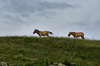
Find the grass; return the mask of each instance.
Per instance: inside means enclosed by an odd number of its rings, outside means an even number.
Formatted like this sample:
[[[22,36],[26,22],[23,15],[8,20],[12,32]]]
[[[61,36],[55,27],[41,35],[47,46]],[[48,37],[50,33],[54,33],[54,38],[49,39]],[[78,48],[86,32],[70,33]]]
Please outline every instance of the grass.
[[[6,37],[0,37],[0,62],[6,62],[9,66],[13,65],[11,66],[48,66],[53,64],[53,65],[57,66],[58,63],[62,63],[69,66],[100,66],[100,62],[99,64],[100,58],[100,40],[87,40],[77,39],[62,37],[58,38],[60,37],[41,37],[43,38],[38,37],[34,37],[20,36],[8,36]],[[77,65],[71,65],[71,63],[75,63]]]

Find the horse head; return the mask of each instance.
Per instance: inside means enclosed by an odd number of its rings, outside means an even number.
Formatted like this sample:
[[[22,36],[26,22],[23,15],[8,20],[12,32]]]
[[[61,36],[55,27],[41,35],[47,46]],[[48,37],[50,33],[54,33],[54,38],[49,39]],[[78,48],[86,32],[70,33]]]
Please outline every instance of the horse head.
[[[71,34],[69,31],[68,38]]]
[[[33,33],[34,34],[38,32],[40,30],[35,29]]]

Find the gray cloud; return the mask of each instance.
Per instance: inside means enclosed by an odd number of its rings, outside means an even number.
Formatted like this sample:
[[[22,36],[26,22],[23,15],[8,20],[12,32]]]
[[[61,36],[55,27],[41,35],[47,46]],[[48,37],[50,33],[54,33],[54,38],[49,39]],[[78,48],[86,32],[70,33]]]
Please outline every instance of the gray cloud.
[[[3,5],[5,6],[3,6],[5,10],[9,10],[7,11],[17,13],[30,12],[28,13],[32,12],[31,13],[39,12],[43,11],[47,9],[61,9],[70,8],[74,8],[76,7],[72,5],[67,3],[61,2],[56,3],[58,2],[50,2],[38,0],[11,0],[7,1],[9,0],[4,0]]]
[[[100,21],[98,21],[96,22],[92,23],[96,26],[100,27]]]
[[[81,22],[76,22],[70,23],[71,22],[67,23],[70,25],[81,26],[87,26],[88,24]]]
[[[6,23],[12,25],[10,24],[15,25],[19,25],[25,23],[23,24],[28,23],[32,23],[31,24],[36,22],[34,22],[35,20],[34,21],[35,18],[32,19],[32,17],[37,17],[35,16],[39,17],[37,16],[42,17],[40,16],[49,17],[46,15],[52,16],[50,15],[55,15],[56,13],[52,11],[48,11],[50,10],[61,9],[71,8],[75,8],[75,6],[64,2],[50,2],[38,0],[8,0],[10,1],[6,0],[2,0],[1,2],[0,0],[1,8],[0,6],[1,12],[0,11],[1,15],[0,18],[3,20],[0,20],[1,22]],[[23,19],[27,19],[26,21]],[[30,22],[28,20],[32,20]]]
[[[67,36],[68,32],[71,31],[77,31],[75,32],[81,31],[85,33],[85,37],[87,37],[91,38],[91,34],[92,36],[93,34],[94,38],[99,38],[97,34],[95,36],[95,33],[99,33],[100,32],[99,29],[100,22],[99,15],[100,10],[99,7],[100,4],[98,2],[100,1],[90,1],[92,0],[81,1],[77,0],[73,1],[69,0],[70,1],[62,0],[58,0],[56,1],[52,0],[52,3],[51,0],[47,1],[48,0],[43,1],[45,0],[0,0],[0,32],[1,30],[0,35],[30,35],[35,36],[32,33],[32,31],[36,28],[42,31],[43,30],[49,30],[53,32],[54,34],[54,36]],[[75,5],[75,4],[79,4],[79,5]],[[80,5],[81,7],[77,7]]]

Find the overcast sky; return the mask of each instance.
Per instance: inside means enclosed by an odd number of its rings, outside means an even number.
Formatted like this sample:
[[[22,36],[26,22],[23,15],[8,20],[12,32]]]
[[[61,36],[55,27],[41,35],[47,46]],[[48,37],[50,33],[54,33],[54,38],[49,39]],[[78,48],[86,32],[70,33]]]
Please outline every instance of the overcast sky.
[[[84,32],[85,39],[86,38],[91,39],[95,39],[100,40],[100,0],[0,0],[0,36],[25,36],[23,35],[32,36],[38,36],[37,34],[33,34],[34,29],[37,29],[41,31],[50,31],[54,33],[54,35],[49,35],[52,36],[57,36],[62,37],[60,36],[67,37],[69,32]]]

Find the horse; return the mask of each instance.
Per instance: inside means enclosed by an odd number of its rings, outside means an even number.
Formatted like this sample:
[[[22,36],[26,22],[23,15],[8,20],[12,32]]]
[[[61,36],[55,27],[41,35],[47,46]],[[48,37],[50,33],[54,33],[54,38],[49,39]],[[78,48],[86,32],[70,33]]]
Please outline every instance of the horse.
[[[40,37],[43,36],[47,35],[45,36],[49,37],[49,33],[52,34],[54,34],[52,32],[48,31],[40,31],[37,29],[35,29],[33,33],[33,34],[37,33]]]
[[[81,36],[82,39],[84,39],[84,33],[82,32],[69,32],[68,37],[71,35],[73,35],[75,39],[76,36],[76,38]]]

